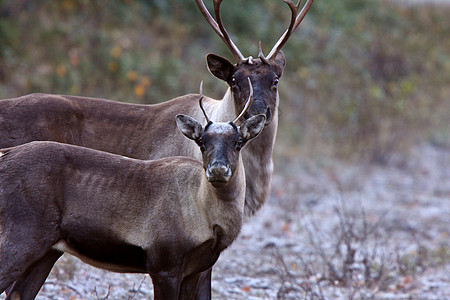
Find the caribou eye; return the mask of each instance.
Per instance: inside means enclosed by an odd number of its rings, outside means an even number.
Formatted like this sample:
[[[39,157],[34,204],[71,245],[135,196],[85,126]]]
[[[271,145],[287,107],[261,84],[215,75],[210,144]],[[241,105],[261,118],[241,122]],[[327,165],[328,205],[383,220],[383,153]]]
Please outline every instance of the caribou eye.
[[[273,82],[273,86],[277,86],[279,81],[278,77],[277,79],[276,77]]]
[[[200,147],[201,152],[203,152],[207,149],[206,148],[204,144],[204,140],[201,138],[200,137],[197,141],[198,146]]]
[[[232,87],[238,86],[237,85],[236,79],[234,76],[231,80],[231,83]]]
[[[236,147],[235,145],[236,150],[239,150],[237,151],[241,150],[241,149],[243,145],[243,140],[244,139],[240,138],[236,141]]]

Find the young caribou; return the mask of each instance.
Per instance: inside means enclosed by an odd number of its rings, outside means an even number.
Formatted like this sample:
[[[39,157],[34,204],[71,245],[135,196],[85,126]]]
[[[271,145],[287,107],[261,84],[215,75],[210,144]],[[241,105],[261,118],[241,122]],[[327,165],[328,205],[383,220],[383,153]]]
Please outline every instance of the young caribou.
[[[54,142],[36,142],[1,150],[0,165],[0,294],[12,285],[6,299],[33,299],[45,280],[47,274],[38,274],[39,270],[48,273],[55,260],[65,252],[75,255],[87,263],[110,271],[148,273],[154,282],[154,299],[191,299],[195,291],[200,273],[212,267],[221,252],[232,243],[239,233],[244,216],[245,176],[240,150],[263,130],[265,115],[254,116],[237,125],[251,103],[251,95],[245,108],[233,122],[223,123],[214,123],[205,115],[207,122],[205,127],[187,115],[176,115],[176,123],[180,131],[200,147],[203,163],[188,157],[169,157],[151,161],[138,160],[82,147]],[[21,289],[19,278],[25,274],[45,279],[35,285],[34,289]],[[51,264],[48,271],[38,268],[43,264]],[[202,97],[199,105],[203,111]]]

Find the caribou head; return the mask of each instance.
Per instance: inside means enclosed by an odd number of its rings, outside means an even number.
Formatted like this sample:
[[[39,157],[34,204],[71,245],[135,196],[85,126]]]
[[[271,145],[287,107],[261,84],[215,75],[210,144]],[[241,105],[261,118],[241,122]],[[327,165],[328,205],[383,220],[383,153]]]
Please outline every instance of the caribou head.
[[[229,86],[234,99],[236,113],[241,111],[249,94],[249,86],[246,78],[250,78],[254,85],[254,99],[252,105],[244,117],[246,119],[259,114],[264,114],[266,117],[266,126],[271,122],[276,111],[278,98],[277,86],[286,63],[283,52],[280,50],[302,21],[312,4],[313,0],[307,0],[300,11],[301,0],[296,5],[290,0],[283,0],[289,7],[291,11],[291,21],[288,28],[280,38],[266,57],[263,53],[260,42],[258,58],[255,59],[250,56],[246,58],[236,46],[230,38],[222,22],[220,15],[220,6],[223,0],[213,0],[215,20],[211,15],[204,4],[202,0],[196,0],[197,5],[205,18],[211,26],[228,47],[238,62],[234,64],[224,58],[214,54],[208,54],[206,59],[208,67],[211,73],[218,78],[225,81]]]
[[[199,104],[207,122],[204,127],[194,119],[185,115],[177,115],[176,119],[178,127],[185,136],[195,141],[200,148],[202,155],[206,178],[213,186],[218,188],[226,186],[237,169],[239,162],[239,151],[245,146],[247,142],[255,137],[261,132],[264,127],[266,117],[262,114],[250,117],[239,126],[235,125],[247,112],[252,103],[253,97],[253,88],[250,80],[248,77],[249,94],[248,99],[243,109],[234,121],[230,122],[212,122],[203,107],[203,96],[199,99]]]

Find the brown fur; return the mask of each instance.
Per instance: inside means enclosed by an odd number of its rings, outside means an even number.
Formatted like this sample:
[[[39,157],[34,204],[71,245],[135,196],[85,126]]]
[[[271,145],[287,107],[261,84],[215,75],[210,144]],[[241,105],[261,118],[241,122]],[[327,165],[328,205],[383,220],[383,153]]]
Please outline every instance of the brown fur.
[[[199,95],[185,95],[163,103],[154,105],[142,105],[122,103],[108,100],[84,97],[41,94],[32,94],[25,96],[0,101],[0,148],[11,147],[38,140],[56,141],[82,146],[139,159],[153,159],[175,155],[188,156],[200,159],[200,152],[179,133],[173,120],[176,114],[182,113],[200,119],[204,118],[197,104]],[[242,109],[249,95],[248,78],[252,80],[254,92],[254,100],[246,117],[264,113],[270,108],[270,122],[263,131],[264,138],[258,138],[252,147],[244,150],[243,154],[248,186],[246,196],[246,215],[252,215],[266,201],[269,192],[272,172],[267,166],[272,166],[272,154],[278,122],[278,101],[277,88],[273,84],[274,78],[280,77],[284,66],[284,57],[281,52],[270,66],[255,59],[251,65],[243,62],[234,65],[222,58],[212,55],[207,56],[211,72],[231,85],[222,102],[207,97],[205,108],[213,121],[228,121],[234,119]]]
[[[54,263],[64,251],[72,254],[92,265],[111,271],[149,273],[154,283],[156,299],[172,299],[187,296],[195,290],[200,273],[210,269],[219,256],[220,252],[232,243],[240,231],[244,214],[245,180],[243,165],[236,143],[239,138],[246,142],[256,136],[263,128],[264,118],[255,118],[248,119],[241,127],[242,132],[228,124],[216,126],[232,127],[236,134],[221,130],[210,132],[197,123],[196,143],[200,143],[197,137],[203,140],[204,163],[188,157],[169,157],[151,161],[138,160],[87,148],[52,142],[33,142],[0,151],[0,293],[9,287],[8,296],[15,295],[27,299],[35,297]],[[217,160],[230,167],[231,176],[225,185],[216,188],[205,178],[205,171]],[[32,281],[18,279],[25,278]]]
[[[0,101],[0,148],[20,145],[31,141],[42,140],[55,141],[78,145],[140,159],[155,159],[163,157],[180,155],[201,159],[201,153],[195,145],[187,140],[179,133],[173,120],[176,114],[181,113],[192,116],[201,121],[203,116],[197,104],[199,95],[185,95],[163,103],[154,105],[142,105],[122,103],[108,100],[83,97],[42,94],[32,94],[26,96]],[[230,87],[221,101],[205,97],[205,109],[213,121],[226,121],[234,119],[242,109],[249,94],[248,76],[254,87],[254,102],[245,118],[261,113],[266,113],[270,109],[270,120],[259,137],[242,150],[246,180],[245,213],[248,217],[261,207],[268,197],[273,170],[272,154],[278,123],[278,94],[274,79],[280,77],[285,64],[282,52],[268,66],[257,59],[251,64],[243,62],[234,65],[225,59],[212,55],[207,56],[209,68],[214,75],[228,83]],[[16,282],[9,290],[13,292],[17,286],[26,290],[33,289],[29,285],[39,286],[46,276],[39,278],[30,270],[30,276]],[[211,292],[210,283],[210,270],[202,276],[198,298],[210,297]],[[48,269],[59,258],[55,257],[53,263],[47,262]]]

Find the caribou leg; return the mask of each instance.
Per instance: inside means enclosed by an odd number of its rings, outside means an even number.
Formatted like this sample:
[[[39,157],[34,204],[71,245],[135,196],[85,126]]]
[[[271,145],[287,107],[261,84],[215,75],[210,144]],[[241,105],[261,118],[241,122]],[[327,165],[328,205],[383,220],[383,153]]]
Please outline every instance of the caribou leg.
[[[6,300],[10,299],[15,294],[20,295],[22,299],[34,299],[38,293],[45,281],[52,268],[58,259],[62,256],[63,252],[55,249],[50,249],[44,256],[27,269],[27,271],[22,275],[20,279],[15,281],[11,286],[7,288],[6,292],[7,296]]]
[[[7,288],[17,280],[20,280],[30,266],[40,259],[48,248],[44,248],[42,251],[35,245],[13,245],[9,240],[1,238],[0,241],[1,248],[0,249],[0,294],[4,292]]]
[[[195,297],[194,299],[198,300],[207,299],[211,299],[212,295],[211,288],[211,286],[212,268],[209,269],[201,273],[200,278],[199,277],[197,288],[195,292]]]
[[[195,273],[197,274],[192,274],[184,278],[182,281],[180,289],[179,300],[191,300],[195,299],[195,293],[201,273]]]
[[[24,199],[19,196],[15,197],[9,195],[8,201],[1,201],[0,206],[0,210],[2,214],[0,218],[0,294],[2,293],[16,281],[26,277],[27,271],[32,269],[32,266],[46,255],[59,238],[59,229],[52,220],[37,220],[37,217],[33,217],[33,213],[28,205],[18,213],[9,215],[4,212],[14,204],[19,203]],[[47,219],[52,219],[53,215],[50,209],[45,211]]]
[[[154,289],[154,300],[178,299],[179,295],[179,292],[181,284],[181,272],[174,276],[172,275],[151,275],[152,280]]]

